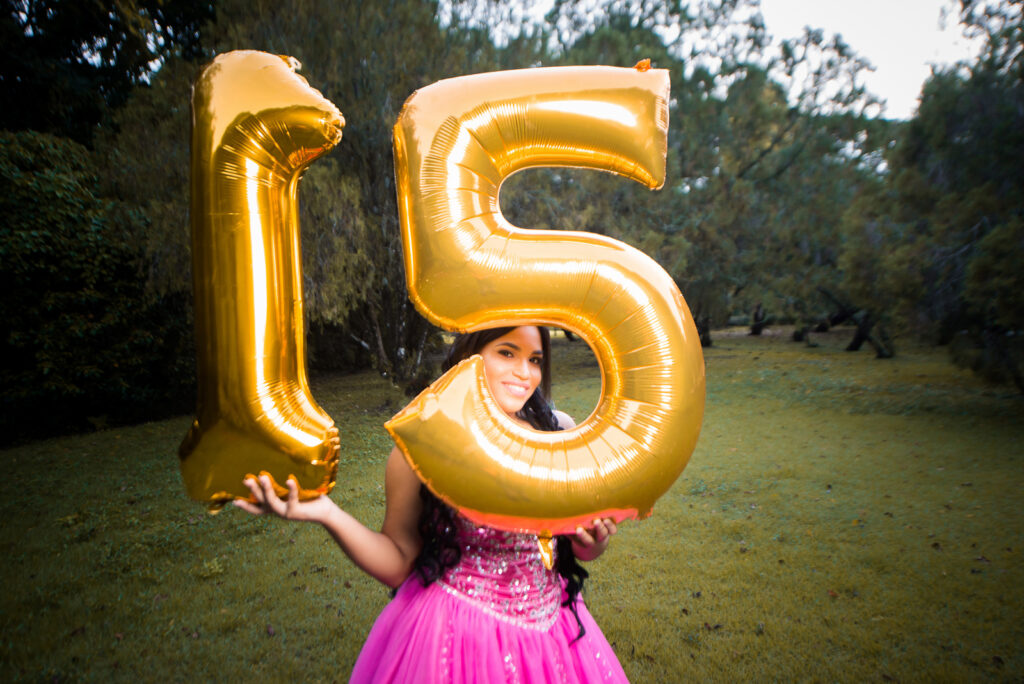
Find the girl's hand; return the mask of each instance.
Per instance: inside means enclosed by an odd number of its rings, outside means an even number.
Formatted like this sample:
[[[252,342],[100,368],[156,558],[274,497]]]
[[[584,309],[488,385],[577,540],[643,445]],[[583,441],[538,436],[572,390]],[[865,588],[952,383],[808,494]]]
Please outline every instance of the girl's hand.
[[[255,515],[272,514],[287,520],[299,521],[324,522],[333,508],[338,508],[327,496],[321,496],[315,499],[304,501],[299,501],[297,481],[290,476],[286,483],[288,493],[287,498],[283,500],[277,495],[269,476],[263,474],[257,478],[247,478],[243,481],[255,500],[255,502],[239,499],[233,500],[235,506]]]
[[[573,551],[578,560],[585,561],[594,560],[604,552],[608,545],[611,536],[617,532],[617,527],[614,520],[610,518],[595,519],[591,528],[585,529],[581,526],[577,527],[576,532],[572,540]]]

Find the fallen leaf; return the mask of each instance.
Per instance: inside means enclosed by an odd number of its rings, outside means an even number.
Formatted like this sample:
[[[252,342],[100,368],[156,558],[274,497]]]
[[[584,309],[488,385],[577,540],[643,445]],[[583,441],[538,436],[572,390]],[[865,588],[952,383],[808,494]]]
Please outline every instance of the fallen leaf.
[[[266,629],[268,636],[274,637],[273,636],[275,635],[275,631],[272,625],[271,624],[267,624]]]

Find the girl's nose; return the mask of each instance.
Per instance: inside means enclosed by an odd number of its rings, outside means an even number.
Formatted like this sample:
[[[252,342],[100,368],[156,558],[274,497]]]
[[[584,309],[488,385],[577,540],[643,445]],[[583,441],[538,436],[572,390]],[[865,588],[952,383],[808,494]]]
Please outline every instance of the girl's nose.
[[[529,378],[529,361],[525,360],[514,365],[514,372],[517,377],[522,378]]]

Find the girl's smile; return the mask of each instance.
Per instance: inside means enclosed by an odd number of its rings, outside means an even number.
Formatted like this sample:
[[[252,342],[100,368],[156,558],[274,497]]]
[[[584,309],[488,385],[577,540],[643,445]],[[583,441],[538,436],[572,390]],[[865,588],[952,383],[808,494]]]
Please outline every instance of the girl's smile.
[[[485,345],[479,352],[483,359],[485,372],[492,395],[504,412],[512,417],[522,408],[541,382],[543,354],[540,334],[536,326],[521,326]]]

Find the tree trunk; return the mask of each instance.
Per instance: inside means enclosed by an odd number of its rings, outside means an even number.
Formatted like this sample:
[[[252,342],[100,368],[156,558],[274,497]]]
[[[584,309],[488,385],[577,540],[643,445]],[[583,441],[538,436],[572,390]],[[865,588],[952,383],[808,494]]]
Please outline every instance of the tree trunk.
[[[713,344],[710,331],[710,317],[704,317],[695,319],[697,329],[701,345],[704,348],[710,348]]]
[[[877,325],[877,335],[872,334],[877,322],[871,312],[866,311],[852,317],[858,322],[854,337],[845,351],[858,351],[862,346],[864,342],[868,342],[876,352],[876,358],[892,358],[894,354],[889,337],[882,324]]]
[[[996,328],[985,328],[983,336],[985,346],[991,349],[995,357],[1003,366],[1009,374],[1014,383],[1020,392],[1024,394],[1024,377],[1012,356],[1006,348],[1003,331]]]
[[[853,317],[857,313],[857,309],[841,299],[825,288],[819,287],[818,291],[836,307],[836,311],[827,317],[827,325],[833,327],[843,323]]]
[[[758,302],[753,312],[751,320],[750,335],[759,336],[767,325],[765,313],[760,302]]]
[[[389,356],[386,352],[378,317],[375,309],[372,303],[368,306],[368,310],[377,347],[377,353],[380,360],[380,371],[386,376],[393,379],[394,371],[394,367]]]
[[[793,342],[804,342],[807,347],[815,348],[819,346],[816,342],[812,341],[810,334],[812,331],[812,327],[810,324],[806,324],[793,330],[792,337]],[[815,332],[818,332],[817,328],[813,328]]]

